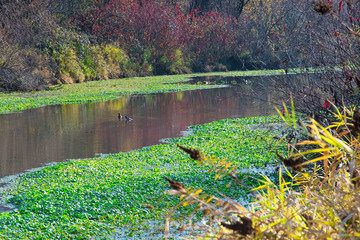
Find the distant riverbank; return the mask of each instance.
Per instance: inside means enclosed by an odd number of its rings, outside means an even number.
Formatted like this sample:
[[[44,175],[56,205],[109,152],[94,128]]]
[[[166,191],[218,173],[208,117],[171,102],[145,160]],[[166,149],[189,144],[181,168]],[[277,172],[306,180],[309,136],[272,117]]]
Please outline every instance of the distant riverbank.
[[[32,92],[22,92],[0,93],[0,113],[7,113],[36,108],[43,106],[62,104],[77,104],[94,102],[105,101],[117,98],[122,95],[168,92],[173,92],[205,88],[212,88],[220,86],[202,84],[202,85],[181,84],[180,82],[188,81],[191,77],[202,76],[260,76],[277,75],[286,74],[285,70],[278,70],[237,71],[231,72],[218,72],[195,74],[158,76],[146,77],[138,77],[99,81],[91,81],[82,83],[58,85],[53,87],[49,90],[36,91]],[[298,69],[290,69],[287,74],[301,73],[304,70]]]

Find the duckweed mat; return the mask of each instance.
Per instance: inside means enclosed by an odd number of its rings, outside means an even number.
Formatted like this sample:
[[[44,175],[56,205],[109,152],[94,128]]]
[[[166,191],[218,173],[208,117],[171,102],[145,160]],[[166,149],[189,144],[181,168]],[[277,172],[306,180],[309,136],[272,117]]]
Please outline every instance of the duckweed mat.
[[[35,171],[20,175],[16,179],[14,185],[9,189],[2,193],[9,203],[17,207],[11,212],[0,213],[0,238],[9,239],[107,239],[111,237],[116,229],[127,229],[124,233],[128,238],[139,236],[145,232],[159,236],[162,230],[161,226],[156,227],[148,224],[150,222],[163,222],[167,210],[178,203],[177,198],[164,193],[169,187],[163,176],[166,176],[190,186],[203,189],[207,193],[219,196],[218,191],[234,199],[238,199],[242,202],[250,201],[252,197],[247,188],[236,185],[230,188],[225,187],[231,178],[225,177],[215,182],[215,173],[209,172],[209,167],[200,165],[178,148],[176,144],[199,149],[201,153],[211,155],[239,165],[242,170],[249,168],[261,170],[268,164],[278,164],[273,150],[278,150],[280,154],[286,152],[286,146],[276,140],[281,134],[283,128],[280,117],[275,116],[237,119],[227,119],[206,124],[189,127],[190,134],[185,137],[170,139],[166,139],[167,144],[162,144],[124,153],[110,154],[100,158],[87,159],[64,162]],[[256,171],[240,171],[239,175],[250,188],[258,185]]]

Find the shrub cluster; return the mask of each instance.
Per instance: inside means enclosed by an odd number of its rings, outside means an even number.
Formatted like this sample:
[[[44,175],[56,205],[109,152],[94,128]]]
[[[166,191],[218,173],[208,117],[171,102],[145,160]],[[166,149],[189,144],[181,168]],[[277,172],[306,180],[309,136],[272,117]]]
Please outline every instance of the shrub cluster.
[[[32,90],[37,88],[42,85],[54,82],[53,73],[51,69],[52,61],[36,47],[43,37],[49,36],[52,27],[54,27],[54,22],[49,12],[44,10],[41,5],[35,3],[27,5],[21,2],[6,1],[0,4],[0,90]]]
[[[236,24],[235,19],[213,12],[201,13],[195,10],[189,13],[182,9],[177,5],[162,4],[154,0],[146,1],[112,0],[106,4],[90,10],[77,19],[78,25],[85,31],[96,36],[101,41],[119,41],[122,46],[125,46],[133,60],[139,64],[147,63],[152,66],[154,74],[183,73],[191,70],[200,71],[204,71],[206,65],[215,65],[219,63],[221,59],[232,54],[236,46]]]

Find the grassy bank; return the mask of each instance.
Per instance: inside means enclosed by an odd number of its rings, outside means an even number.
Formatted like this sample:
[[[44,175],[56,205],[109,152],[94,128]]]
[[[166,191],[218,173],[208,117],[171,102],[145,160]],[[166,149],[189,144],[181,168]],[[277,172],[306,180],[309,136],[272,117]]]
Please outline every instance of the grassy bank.
[[[135,78],[128,78],[112,80],[98,81],[67,85],[62,85],[56,86],[49,90],[31,92],[22,93],[24,92],[0,93],[0,113],[6,113],[36,108],[43,106],[61,104],[70,104],[85,103],[103,101],[114,99],[121,95],[138,94],[165,92],[170,92],[217,87],[212,85],[201,85],[179,84],[179,82],[183,82],[189,79],[189,77],[202,76],[259,76],[284,74],[285,70],[262,70],[260,71],[221,72],[197,74],[162,76]]]
[[[251,196],[247,188],[231,187],[225,188],[230,179],[224,178],[219,181],[214,181],[214,174],[207,171],[207,167],[198,165],[183,152],[176,147],[177,143],[186,146],[197,148],[202,152],[239,164],[243,168],[256,167],[261,170],[266,163],[271,163],[276,161],[272,150],[276,149],[280,152],[286,151],[284,146],[276,145],[276,141],[273,137],[280,134],[278,127],[281,121],[277,116],[239,119],[229,119],[191,127],[192,134],[183,138],[169,139],[168,143],[145,148],[132,152],[107,155],[101,158],[65,162],[20,176],[8,194],[10,203],[18,206],[14,212],[0,214],[0,237],[8,239],[61,239],[67,238],[76,239],[87,239],[93,236],[109,236],[115,228],[129,226],[127,234],[141,234],[147,227],[154,228],[145,223],[151,220],[158,220],[163,222],[166,208],[174,205],[178,202],[175,197],[164,194],[164,190],[169,189],[163,177],[167,176],[176,180],[180,180],[186,185],[201,188],[208,193],[217,195],[217,189],[234,199],[248,200]],[[245,183],[252,187],[256,185],[258,176],[253,172],[244,172],[238,176],[246,178]],[[150,209],[144,204],[151,204],[154,208]]]

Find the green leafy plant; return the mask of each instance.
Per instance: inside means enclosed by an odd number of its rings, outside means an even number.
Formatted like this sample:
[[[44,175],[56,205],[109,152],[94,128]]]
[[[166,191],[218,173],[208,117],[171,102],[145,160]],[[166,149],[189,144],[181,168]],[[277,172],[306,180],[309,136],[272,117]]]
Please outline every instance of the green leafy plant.
[[[274,136],[281,134],[280,130],[271,131],[258,127],[264,125],[279,124],[281,120],[278,116],[235,119],[227,119],[202,125],[191,126],[189,130],[192,134],[181,138],[167,139],[168,144],[162,144],[124,153],[110,154],[100,158],[88,159],[64,162],[35,171],[26,173],[18,177],[11,188],[6,191],[5,198],[17,207],[13,212],[0,213],[0,238],[11,239],[51,239],[62,238],[82,239],[101,238],[112,239],[115,230],[124,231],[123,239],[140,238],[146,234],[150,234],[149,238],[157,239],[156,231],[163,232],[163,220],[166,216],[164,208],[168,209],[179,204],[178,200],[162,193],[166,188],[164,177],[171,179],[182,179],[185,185],[194,186],[192,192],[201,189],[209,195],[216,195],[220,199],[222,195],[217,195],[217,189],[222,189],[223,193],[234,199],[245,198],[250,194],[251,186],[256,186],[255,174],[246,172],[237,174],[238,180],[243,181],[244,187],[239,191],[231,191],[232,187],[238,186],[234,178],[234,186],[225,187],[230,177],[225,171],[221,170],[227,168],[220,159],[229,156],[228,161],[233,163],[232,167],[241,164],[242,168],[253,166],[261,168],[275,157],[274,153],[268,151],[268,147],[261,138],[267,139],[272,143],[276,143]],[[203,160],[203,164],[199,166],[188,160],[182,151],[176,147],[177,143],[181,146],[192,145],[202,152],[211,152],[212,156],[207,160]],[[210,161],[218,162],[219,173],[223,171],[216,182],[214,179],[216,175],[211,169]],[[275,147],[282,155],[286,150],[286,145],[282,144]],[[104,82],[86,82],[95,86]],[[148,80],[153,81],[153,77]]]

